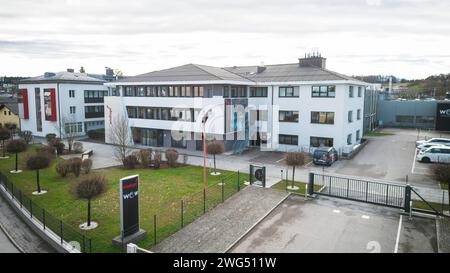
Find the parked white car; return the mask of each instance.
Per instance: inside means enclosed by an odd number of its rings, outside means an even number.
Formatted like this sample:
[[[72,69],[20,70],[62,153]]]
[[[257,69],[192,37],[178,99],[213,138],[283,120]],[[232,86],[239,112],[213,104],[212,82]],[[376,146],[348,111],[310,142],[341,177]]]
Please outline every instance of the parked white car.
[[[424,151],[420,151],[415,158],[419,161],[426,163],[434,162],[441,163],[450,163],[450,146],[432,146]]]
[[[450,143],[449,145],[445,144],[428,143],[423,143],[425,144],[422,144],[416,147],[420,151],[424,151],[434,146],[445,146],[443,147],[447,146],[450,147]]]
[[[428,143],[443,144],[450,145],[450,139],[446,138],[433,138],[426,140],[422,140],[416,141],[416,147],[423,144]]]

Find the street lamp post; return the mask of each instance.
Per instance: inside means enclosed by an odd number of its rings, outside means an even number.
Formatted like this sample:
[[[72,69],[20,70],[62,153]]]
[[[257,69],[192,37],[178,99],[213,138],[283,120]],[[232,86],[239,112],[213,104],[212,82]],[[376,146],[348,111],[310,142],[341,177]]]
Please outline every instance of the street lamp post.
[[[206,211],[206,131],[205,133],[206,122],[208,118],[208,117],[206,114],[202,121],[202,138],[203,162],[203,189],[204,209],[204,214]]]

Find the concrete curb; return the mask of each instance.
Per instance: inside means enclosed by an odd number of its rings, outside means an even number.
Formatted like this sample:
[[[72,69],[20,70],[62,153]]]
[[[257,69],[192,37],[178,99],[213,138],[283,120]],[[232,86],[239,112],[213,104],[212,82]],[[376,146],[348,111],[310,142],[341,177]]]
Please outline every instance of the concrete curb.
[[[439,219],[437,216],[436,221],[436,227],[437,245],[438,253],[443,253],[442,249],[441,251],[440,242],[440,228]]]
[[[285,201],[292,193],[289,193],[280,201],[271,209],[262,217],[254,224],[242,235],[234,242],[228,247],[226,249],[223,253],[226,253],[238,243],[252,230],[261,222],[271,213]]]
[[[17,249],[20,253],[27,253],[24,250],[12,237],[3,225],[4,224],[0,223],[0,229],[5,235],[8,239]]]

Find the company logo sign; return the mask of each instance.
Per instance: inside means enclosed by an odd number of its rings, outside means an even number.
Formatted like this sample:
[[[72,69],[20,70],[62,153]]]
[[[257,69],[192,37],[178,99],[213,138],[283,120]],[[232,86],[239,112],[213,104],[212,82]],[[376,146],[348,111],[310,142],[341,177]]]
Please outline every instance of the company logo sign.
[[[441,109],[440,108],[439,113],[441,117],[450,118],[450,108],[448,109]]]
[[[140,227],[139,226],[139,175],[133,175],[120,179],[120,198],[121,220],[121,230],[124,237],[131,235],[139,231]]]

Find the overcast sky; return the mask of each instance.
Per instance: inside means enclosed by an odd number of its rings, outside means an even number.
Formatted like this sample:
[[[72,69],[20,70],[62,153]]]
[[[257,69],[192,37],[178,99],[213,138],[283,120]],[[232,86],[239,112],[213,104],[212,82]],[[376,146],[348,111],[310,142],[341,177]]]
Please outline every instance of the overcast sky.
[[[105,66],[121,69],[126,75],[135,75],[188,63],[193,63],[217,66],[249,65],[297,62],[297,58],[316,48],[327,58],[327,68],[347,75],[392,74],[407,78],[422,78],[429,75],[450,72],[450,0],[249,0],[84,0],[0,0],[0,75],[37,76],[46,71],[60,72],[68,67],[78,69],[83,65],[88,73],[103,73]]]

